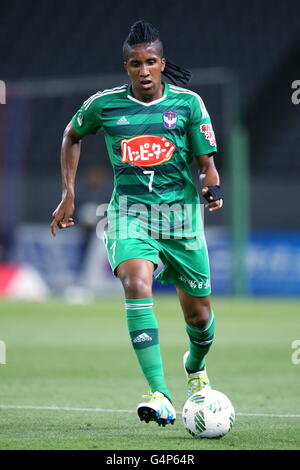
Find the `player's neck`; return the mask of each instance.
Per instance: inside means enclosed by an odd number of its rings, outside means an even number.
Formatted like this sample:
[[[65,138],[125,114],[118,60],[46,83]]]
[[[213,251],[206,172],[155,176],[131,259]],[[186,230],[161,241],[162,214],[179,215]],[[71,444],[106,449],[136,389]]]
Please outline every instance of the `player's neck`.
[[[153,93],[148,92],[142,92],[134,87],[134,85],[131,86],[131,93],[134,98],[139,101],[147,103],[158,100],[159,99],[163,96],[164,88],[164,83],[161,83],[157,90]]]

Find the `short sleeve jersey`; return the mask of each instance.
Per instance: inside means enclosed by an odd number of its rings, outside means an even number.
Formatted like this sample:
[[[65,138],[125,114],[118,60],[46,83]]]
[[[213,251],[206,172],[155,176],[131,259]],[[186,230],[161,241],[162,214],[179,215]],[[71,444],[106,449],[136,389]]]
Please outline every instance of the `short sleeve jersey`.
[[[72,120],[73,127],[79,135],[84,136],[103,131],[109,156],[114,172],[114,189],[110,204],[116,209],[120,206],[120,196],[126,196],[128,204],[143,204],[148,208],[154,204],[200,204],[199,195],[193,183],[189,167],[194,157],[206,154],[213,155],[217,150],[215,138],[210,118],[202,99],[195,92],[163,82],[165,91],[160,99],[147,103],[135,99],[131,92],[131,85],[126,85],[98,92],[85,101]]]

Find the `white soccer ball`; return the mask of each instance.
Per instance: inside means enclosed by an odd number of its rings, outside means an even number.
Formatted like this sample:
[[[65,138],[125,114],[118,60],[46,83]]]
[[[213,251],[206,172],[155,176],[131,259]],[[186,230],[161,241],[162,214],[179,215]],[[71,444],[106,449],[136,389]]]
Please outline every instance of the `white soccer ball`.
[[[216,390],[206,389],[190,396],[184,405],[182,415],[184,425],[187,430],[193,437],[206,438],[214,438],[221,437],[228,433],[231,429],[235,420],[235,412],[232,403],[226,395]]]

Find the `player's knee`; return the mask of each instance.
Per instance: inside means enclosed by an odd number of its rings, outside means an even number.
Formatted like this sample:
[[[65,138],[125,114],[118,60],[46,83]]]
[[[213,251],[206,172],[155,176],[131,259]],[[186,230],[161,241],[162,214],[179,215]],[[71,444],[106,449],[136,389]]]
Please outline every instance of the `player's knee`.
[[[209,320],[210,316],[210,309],[209,305],[200,305],[202,306],[192,308],[189,312],[189,313],[186,317],[186,322],[191,326],[199,329],[203,329],[207,324]]]
[[[122,282],[126,297],[129,298],[145,298],[152,297],[152,290],[151,283],[146,279],[142,277],[136,276],[129,276],[124,278]]]

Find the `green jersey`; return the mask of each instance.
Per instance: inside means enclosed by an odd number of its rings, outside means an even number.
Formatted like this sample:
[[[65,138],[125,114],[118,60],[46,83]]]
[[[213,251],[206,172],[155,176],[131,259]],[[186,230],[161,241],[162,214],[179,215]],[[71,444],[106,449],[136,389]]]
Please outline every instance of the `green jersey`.
[[[183,208],[184,205],[200,205],[198,192],[193,183],[189,167],[194,157],[206,154],[214,154],[216,150],[216,142],[210,118],[202,99],[194,92],[164,82],[164,92],[160,99],[147,103],[135,99],[131,92],[131,85],[126,85],[98,92],[85,101],[72,120],[72,124],[77,133],[82,136],[103,131],[109,156],[114,172],[114,189],[111,200],[109,214],[120,209],[126,199],[126,213],[131,216],[144,214],[140,221],[145,221],[145,226],[149,226],[149,220],[157,222],[158,216],[153,207],[161,206]],[[145,219],[145,214],[151,218]],[[163,231],[160,225],[159,231]]]

